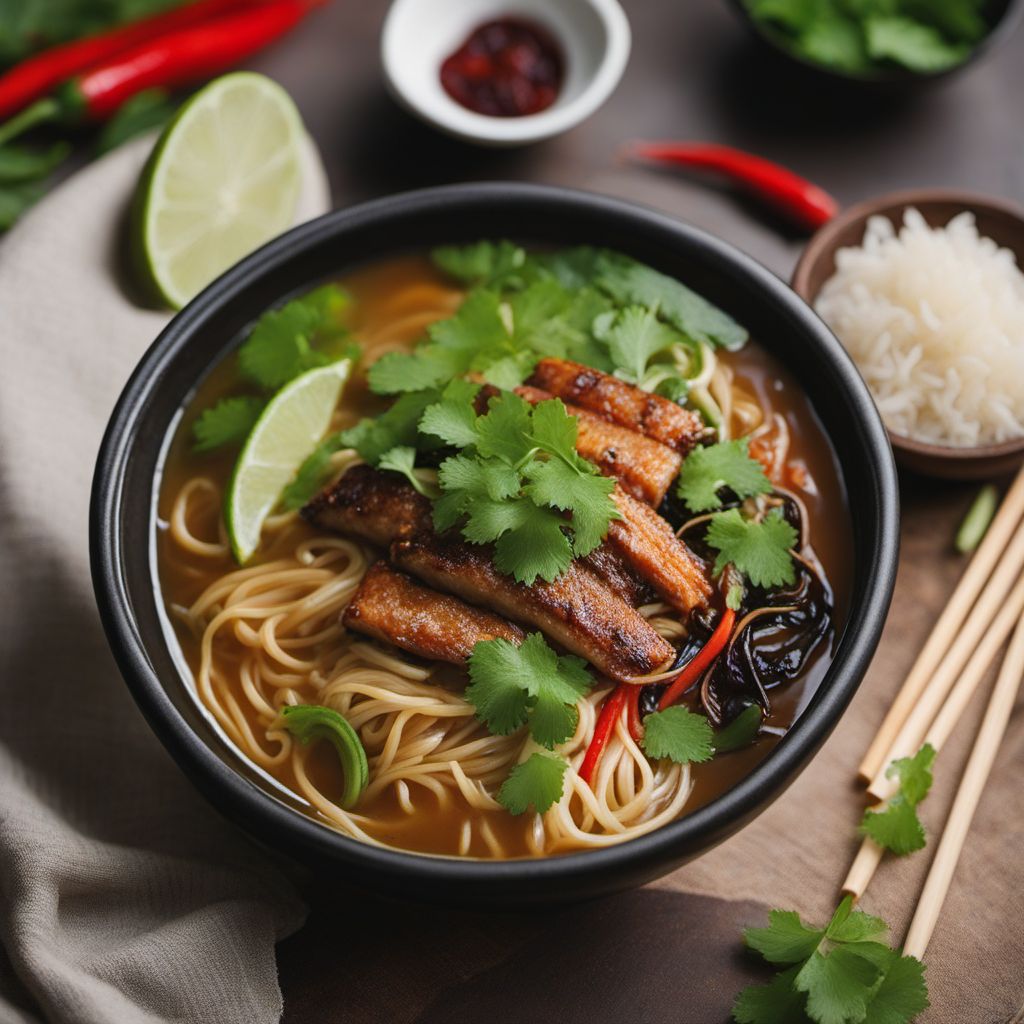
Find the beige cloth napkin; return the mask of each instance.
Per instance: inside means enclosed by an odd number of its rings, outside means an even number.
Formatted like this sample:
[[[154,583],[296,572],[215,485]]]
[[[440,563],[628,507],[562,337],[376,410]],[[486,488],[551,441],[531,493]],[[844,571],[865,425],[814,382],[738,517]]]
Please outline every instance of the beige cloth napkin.
[[[119,676],[98,621],[89,575],[86,516],[94,461],[106,420],[131,369],[169,317],[136,307],[122,293],[118,271],[125,206],[153,138],[137,141],[80,171],[26,216],[0,244],[0,939],[0,1022],[45,1020],[81,1024],[153,1024],[166,1021],[253,1024],[278,1020],[282,1009],[274,956],[275,941],[299,927],[305,910],[288,882],[194,792],[145,724]],[[329,209],[329,191],[318,154],[310,143],[300,220]]]

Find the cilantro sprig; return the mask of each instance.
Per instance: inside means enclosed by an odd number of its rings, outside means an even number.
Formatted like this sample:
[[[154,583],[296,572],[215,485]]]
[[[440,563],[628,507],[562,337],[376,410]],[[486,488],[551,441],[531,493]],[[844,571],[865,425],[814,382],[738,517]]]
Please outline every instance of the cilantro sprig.
[[[719,492],[727,488],[741,500],[770,492],[772,488],[761,463],[749,456],[749,439],[739,438],[693,449],[684,460],[677,483],[677,494],[692,512],[697,513],[720,508],[723,502]]]
[[[478,718],[496,735],[507,735],[526,725],[534,741],[550,750],[572,737],[578,722],[577,702],[590,691],[594,681],[582,660],[574,656],[559,656],[548,645],[541,633],[531,633],[519,647],[502,638],[477,642],[469,658],[470,685],[465,692],[465,698],[474,706]]]
[[[532,806],[537,814],[542,814],[561,799],[564,785],[564,775],[569,763],[559,756],[535,752],[525,761],[515,766],[499,791],[497,799],[506,810],[515,815],[523,814]]]
[[[887,777],[899,779],[899,789],[887,802],[882,810],[866,810],[863,817],[861,831],[881,846],[898,855],[904,855],[922,848],[926,845],[925,832],[916,812],[917,805],[927,796],[933,780],[932,769],[937,750],[929,744],[925,744],[914,756],[894,760],[887,770]]]
[[[675,705],[664,710],[648,714],[644,720],[644,735],[642,744],[646,754],[653,758],[667,758],[678,763],[705,762],[715,754],[714,732],[708,719],[703,715],[696,713],[681,705]]]
[[[196,451],[207,451],[243,441],[272,393],[301,373],[345,357],[358,358],[358,348],[349,341],[342,319],[350,301],[347,293],[334,284],[320,287],[307,294],[261,316],[237,352],[239,375],[248,386],[260,393],[228,396],[202,412],[192,426]],[[319,448],[310,458],[318,465],[326,461]]]
[[[790,550],[798,541],[797,531],[784,517],[780,508],[773,509],[761,520],[745,519],[737,508],[713,515],[705,537],[706,542],[718,552],[714,566],[715,575],[720,574],[729,563],[746,576],[754,586],[766,588],[794,584],[795,570]]]
[[[551,582],[577,557],[585,556],[600,544],[611,520],[621,515],[611,496],[615,484],[575,451],[577,424],[559,399],[547,400],[532,406],[514,393],[504,393],[491,399],[487,413],[479,416],[461,393],[452,393],[450,385],[441,401],[425,409],[419,428],[461,451],[442,462],[438,478],[442,494],[434,504],[434,525],[440,532],[460,524],[462,535],[473,544],[494,543],[494,561],[499,570],[530,586],[539,577]]]
[[[913,957],[903,956],[886,943],[887,925],[880,919],[853,908],[852,896],[847,895],[824,928],[814,928],[804,923],[796,912],[771,910],[767,927],[746,929],[745,942],[768,962],[785,968],[770,984],[746,987],[734,1002],[733,1017],[740,1024],[801,1024],[810,1020],[818,1024],[906,1024],[929,1006],[923,965]]]

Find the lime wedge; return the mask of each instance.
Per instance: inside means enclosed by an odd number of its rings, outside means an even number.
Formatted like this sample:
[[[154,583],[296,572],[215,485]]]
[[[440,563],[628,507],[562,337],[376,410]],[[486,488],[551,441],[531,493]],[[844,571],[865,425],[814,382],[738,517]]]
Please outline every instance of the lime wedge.
[[[233,553],[239,564],[247,561],[258,546],[264,519],[278,503],[283,488],[292,480],[301,464],[325,434],[351,368],[351,360],[343,359],[300,375],[280,389],[271,400],[252,429],[238,458],[229,487],[225,508],[226,525]]]
[[[241,258],[293,225],[301,187],[301,141],[305,132],[298,111],[288,94],[272,80],[252,72],[228,74],[210,83],[187,102],[163,132],[145,168],[135,195],[132,220],[133,257],[140,277],[165,302],[178,309]]]

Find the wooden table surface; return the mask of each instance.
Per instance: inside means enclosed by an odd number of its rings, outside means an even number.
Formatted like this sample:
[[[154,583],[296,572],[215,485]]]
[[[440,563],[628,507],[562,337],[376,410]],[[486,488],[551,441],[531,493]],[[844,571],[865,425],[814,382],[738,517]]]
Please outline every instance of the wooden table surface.
[[[323,153],[337,206],[424,185],[482,179],[511,179],[570,185],[639,201],[714,232],[787,278],[803,243],[726,191],[670,175],[622,165],[615,159],[619,143],[634,137],[698,139],[735,144],[787,164],[832,191],[844,205],[901,186],[942,185],[1024,199],[1024,39],[1019,32],[998,53],[947,83],[906,98],[874,102],[812,88],[758,51],[723,0],[626,0],[634,37],[630,64],[616,94],[588,122],[560,138],[517,152],[475,149],[440,136],[399,110],[386,94],[378,58],[378,36],[386,4],[337,0],[255,64],[290,89]],[[724,1020],[736,989],[759,972],[739,950],[739,930],[765,913],[750,904],[649,888],[584,908],[567,909],[538,924],[519,918],[497,918],[382,905],[354,897],[350,904],[315,905],[308,926],[281,946],[280,967],[288,1021],[520,1021],[551,1015],[563,1023],[633,1019],[674,1024]],[[907,667],[963,566],[950,549],[950,538],[974,488],[907,479],[903,481],[903,552],[894,613],[872,672],[886,674],[889,693]],[[930,1020],[1006,1020],[1005,1001],[974,1016],[947,1016],[940,998],[958,983],[933,981]]]

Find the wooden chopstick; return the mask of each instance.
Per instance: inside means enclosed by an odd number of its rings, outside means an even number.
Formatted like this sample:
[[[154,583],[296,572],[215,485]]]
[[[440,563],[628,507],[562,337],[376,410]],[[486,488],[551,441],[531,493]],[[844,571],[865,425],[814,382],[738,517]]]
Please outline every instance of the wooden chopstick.
[[[941,750],[1010,632],[1024,614],[1024,576],[1021,576],[992,624],[991,629],[985,634],[932,723],[914,749],[918,749],[920,742],[930,743],[937,752]],[[862,897],[884,855],[884,849],[868,836],[862,842],[842,886],[842,891],[853,895],[856,900]],[[879,810],[898,788],[898,780],[883,778],[877,789],[873,784],[871,792],[879,802],[873,809]]]
[[[965,667],[984,636],[991,630],[1024,564],[1024,523],[1022,523],[1003,552],[1001,561],[969,614],[958,627],[958,633],[941,662],[927,680],[891,742],[881,766],[871,781],[868,792],[876,800],[887,790],[885,771],[892,759],[912,755],[920,746],[926,731],[960,672]],[[1006,627],[1006,634],[1012,626],[1011,620]]]
[[[1024,467],[1022,467],[1006,495],[982,542],[933,628],[916,661],[859,766],[858,775],[865,782],[872,781],[889,762],[888,754],[899,731],[916,704],[993,569],[1003,554],[1007,543],[1024,511]]]
[[[927,947],[949,888],[972,819],[994,762],[1017,696],[1024,673],[1024,617],[1014,632],[978,733],[934,860],[932,864],[904,945],[904,953],[921,959]]]

